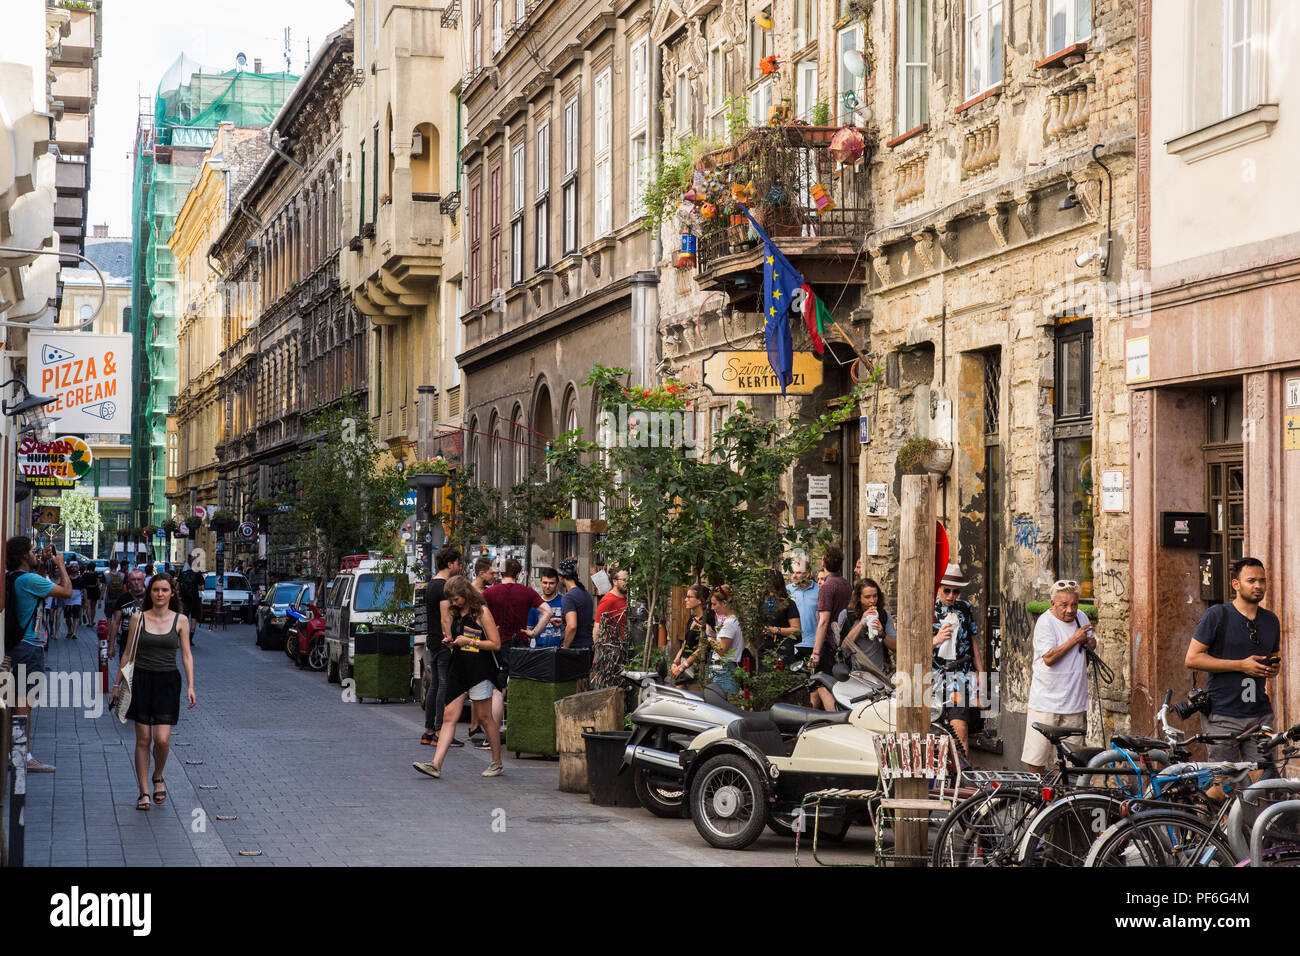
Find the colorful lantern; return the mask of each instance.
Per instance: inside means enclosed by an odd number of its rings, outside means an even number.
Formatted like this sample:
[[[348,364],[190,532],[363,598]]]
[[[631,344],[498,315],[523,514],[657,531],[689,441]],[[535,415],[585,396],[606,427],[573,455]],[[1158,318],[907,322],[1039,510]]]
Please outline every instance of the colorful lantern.
[[[774,54],[761,58],[759,66],[761,75],[770,75],[776,73],[779,68],[779,64],[778,57]]]
[[[855,127],[841,127],[832,138],[828,151],[832,157],[839,162],[846,164],[856,163],[862,157],[865,147],[863,136]]]
[[[814,199],[818,213],[822,213],[837,208],[827,189],[822,183],[814,183],[810,189],[810,195]]]
[[[713,219],[717,212],[715,204],[708,202],[704,202],[700,208],[700,215],[705,219]]]

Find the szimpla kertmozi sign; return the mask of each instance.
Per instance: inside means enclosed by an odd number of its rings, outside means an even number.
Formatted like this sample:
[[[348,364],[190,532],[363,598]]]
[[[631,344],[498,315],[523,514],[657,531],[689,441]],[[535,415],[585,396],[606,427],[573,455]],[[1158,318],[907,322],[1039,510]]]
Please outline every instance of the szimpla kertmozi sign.
[[[33,392],[55,398],[45,409],[56,420],[52,423],[56,434],[125,433],[130,432],[131,390],[131,335],[56,332],[52,333],[31,332],[29,336],[28,353],[29,384]]]
[[[766,351],[719,351],[708,357],[703,363],[704,383],[715,395],[742,395],[781,394],[779,379],[769,366]],[[794,352],[793,356],[791,381],[786,389],[788,394],[811,394],[822,385],[822,361],[812,352]]]
[[[19,441],[17,467],[19,476],[34,486],[68,489],[75,487],[76,481],[90,472],[93,461],[92,449],[80,438],[70,436],[56,439],[48,443],[42,443],[32,436],[25,436]]]

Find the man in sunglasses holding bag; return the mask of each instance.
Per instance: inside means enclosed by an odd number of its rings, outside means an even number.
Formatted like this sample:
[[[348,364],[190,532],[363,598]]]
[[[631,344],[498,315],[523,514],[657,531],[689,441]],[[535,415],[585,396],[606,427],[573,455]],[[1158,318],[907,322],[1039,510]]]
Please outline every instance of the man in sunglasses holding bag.
[[[1037,619],[1033,634],[1033,661],[1022,761],[1030,771],[1040,773],[1053,761],[1054,747],[1050,740],[1032,726],[1035,722],[1047,727],[1070,727],[1086,729],[1088,704],[1087,659],[1085,648],[1094,648],[1096,644],[1092,623],[1078,608],[1081,588],[1075,580],[1060,580],[1051,585],[1049,609]]]
[[[1243,557],[1231,563],[1231,583],[1237,595],[1232,602],[1209,607],[1198,622],[1184,661],[1189,669],[1208,673],[1209,708],[1201,714],[1202,732],[1241,734],[1261,724],[1271,725],[1275,716],[1264,682],[1280,673],[1280,622],[1276,615],[1260,606],[1266,591],[1266,571],[1258,558]],[[1253,761],[1261,758],[1256,738],[1207,744],[1207,756],[1210,761]]]

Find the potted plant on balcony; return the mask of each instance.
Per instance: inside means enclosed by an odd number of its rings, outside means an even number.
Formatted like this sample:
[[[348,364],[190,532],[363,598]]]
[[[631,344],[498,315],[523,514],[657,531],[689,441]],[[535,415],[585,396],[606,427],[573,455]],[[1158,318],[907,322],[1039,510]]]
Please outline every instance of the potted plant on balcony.
[[[218,510],[212,514],[210,521],[210,525],[213,532],[218,535],[224,535],[233,532],[236,528],[238,524],[238,519],[234,514],[228,511]]]
[[[918,435],[911,438],[900,448],[897,458],[900,469],[905,473],[919,474],[924,473],[943,475],[950,469],[953,459],[953,449],[948,445]]]
[[[446,485],[448,473],[451,467],[447,459],[440,456],[432,459],[416,462],[406,469],[406,480],[409,487],[415,490],[439,488]]]

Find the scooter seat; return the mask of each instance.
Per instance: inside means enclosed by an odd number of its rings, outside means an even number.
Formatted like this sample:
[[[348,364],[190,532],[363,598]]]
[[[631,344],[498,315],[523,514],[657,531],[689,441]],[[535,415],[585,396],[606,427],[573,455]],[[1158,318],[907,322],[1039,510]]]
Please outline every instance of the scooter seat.
[[[773,705],[768,715],[772,723],[776,724],[784,732],[793,732],[807,724],[840,724],[847,723],[850,715],[849,711],[830,712],[784,703],[778,703]]]

